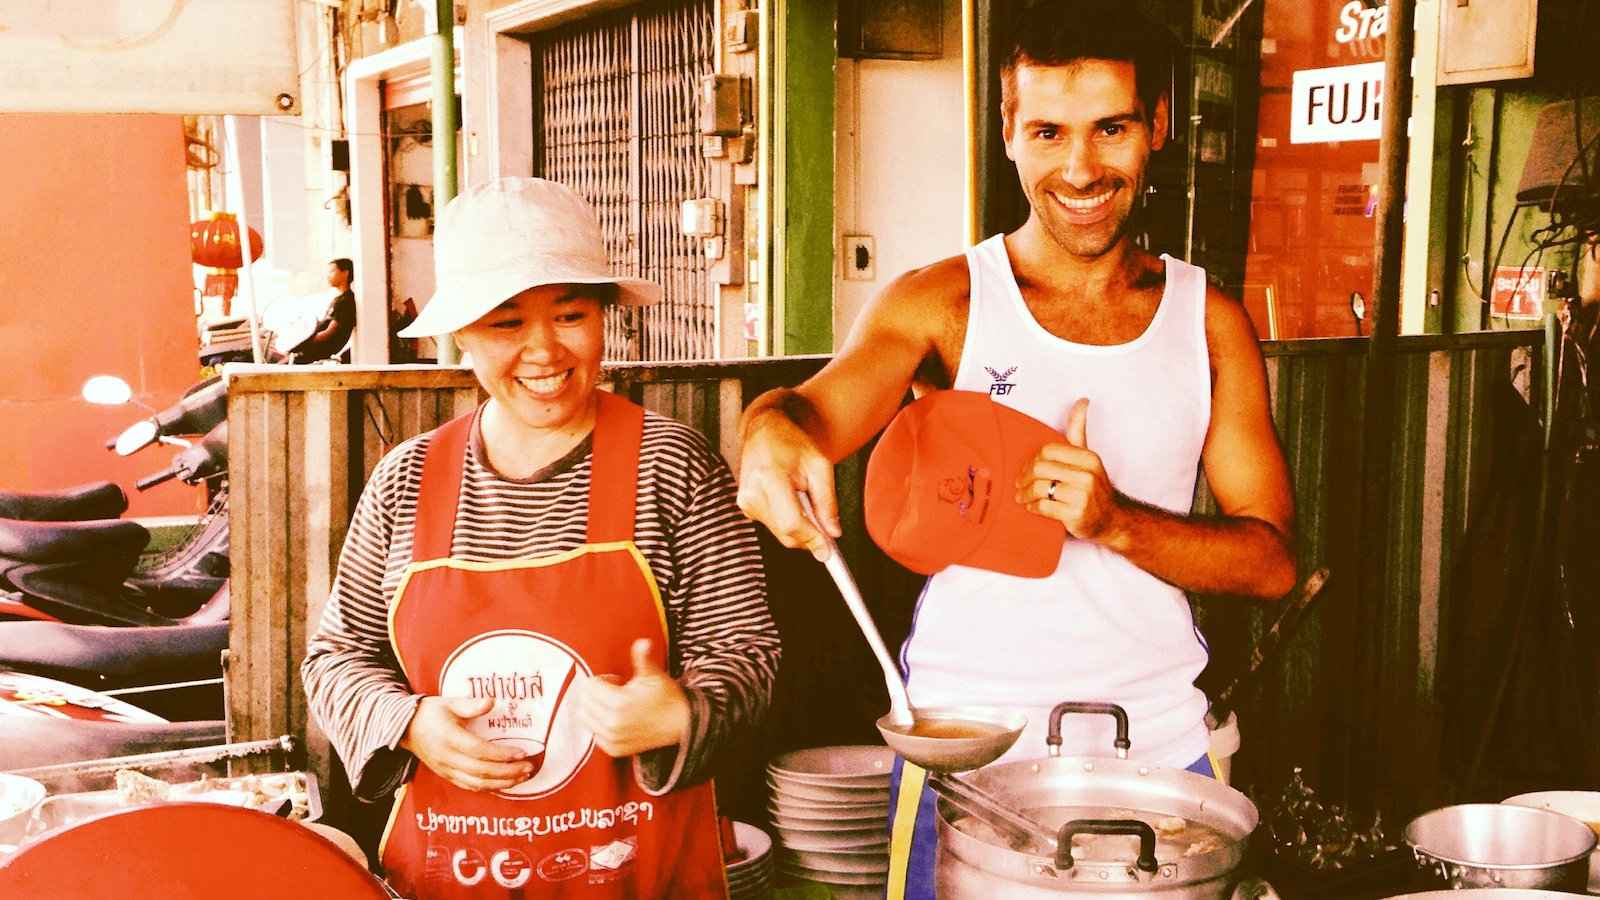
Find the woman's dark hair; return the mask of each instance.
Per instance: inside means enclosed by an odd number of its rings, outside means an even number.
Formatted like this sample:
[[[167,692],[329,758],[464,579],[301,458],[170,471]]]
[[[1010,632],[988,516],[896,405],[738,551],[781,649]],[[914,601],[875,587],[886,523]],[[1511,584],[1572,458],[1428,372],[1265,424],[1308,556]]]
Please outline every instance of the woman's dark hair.
[[[1166,27],[1143,16],[1134,0],[1038,0],[1018,3],[1008,52],[1001,70],[1002,116],[1008,132],[1016,110],[1016,69],[1022,65],[1059,66],[1093,59],[1131,62],[1135,67],[1136,90],[1147,121],[1153,116],[1158,99],[1168,92],[1174,61],[1174,40]]]

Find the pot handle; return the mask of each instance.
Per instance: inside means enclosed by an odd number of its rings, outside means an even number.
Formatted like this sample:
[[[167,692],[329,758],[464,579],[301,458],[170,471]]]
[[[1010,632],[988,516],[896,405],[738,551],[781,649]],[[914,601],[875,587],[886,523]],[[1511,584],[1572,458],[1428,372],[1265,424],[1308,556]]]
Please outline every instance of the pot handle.
[[[1076,864],[1071,854],[1072,838],[1079,834],[1136,836],[1140,841],[1140,848],[1136,868],[1147,873],[1156,873],[1160,866],[1155,854],[1156,836],[1152,827],[1147,823],[1136,820],[1098,819],[1071,820],[1062,826],[1058,834],[1055,865],[1058,870],[1069,870]]]
[[[1051,757],[1059,757],[1062,743],[1061,730],[1062,719],[1067,713],[1111,715],[1116,721],[1116,736],[1114,742],[1117,759],[1127,759],[1131,744],[1129,737],[1129,720],[1124,708],[1112,703],[1067,701],[1057,704],[1050,713],[1047,741],[1048,752]]]

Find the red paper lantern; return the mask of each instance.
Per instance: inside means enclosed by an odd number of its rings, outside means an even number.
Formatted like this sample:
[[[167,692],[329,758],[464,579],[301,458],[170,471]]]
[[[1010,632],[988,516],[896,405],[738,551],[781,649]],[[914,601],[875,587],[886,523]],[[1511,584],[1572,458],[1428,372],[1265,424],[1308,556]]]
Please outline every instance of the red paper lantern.
[[[204,266],[221,269],[237,269],[243,264],[239,248],[236,217],[232,213],[214,212],[210,219],[191,223],[191,253],[194,263]],[[251,227],[249,234],[252,261],[258,260],[263,252],[263,241],[261,235]]]

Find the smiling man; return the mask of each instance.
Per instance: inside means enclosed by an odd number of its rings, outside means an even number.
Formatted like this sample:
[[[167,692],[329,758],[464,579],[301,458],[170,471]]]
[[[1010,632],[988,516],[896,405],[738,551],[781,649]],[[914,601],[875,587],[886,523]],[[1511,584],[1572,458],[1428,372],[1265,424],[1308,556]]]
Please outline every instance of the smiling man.
[[[1208,660],[1184,591],[1277,598],[1293,587],[1292,499],[1283,456],[1270,421],[1264,366],[1255,333],[1241,305],[1210,288],[1199,268],[1142,250],[1131,240],[1150,158],[1167,140],[1172,53],[1166,33],[1123,0],[1040,3],[1019,14],[1002,84],[1005,144],[1032,211],[1023,227],[895,280],[864,311],[835,360],[799,388],[770,391],[751,404],[743,421],[739,505],[789,546],[819,549],[823,539],[800,512],[794,492],[809,492],[829,533],[840,535],[831,465],[858,449],[894,417],[907,390],[973,390],[1061,429],[1062,435],[1017,472],[995,473],[1032,513],[1058,520],[1069,535],[1052,574],[1032,580],[957,564],[938,571],[925,586],[901,661],[914,707],[980,705],[1022,708],[1030,724],[1006,759],[1043,756],[1049,709],[1061,700],[1112,700],[1128,710],[1134,759],[1210,774],[1205,697],[1192,683]],[[934,857],[933,801],[919,770],[897,766],[890,897],[931,897]],[[1113,753],[1111,719],[1073,716],[1063,729],[1067,756]],[[1190,513],[1197,472],[1202,466],[1222,514],[1203,518]]]

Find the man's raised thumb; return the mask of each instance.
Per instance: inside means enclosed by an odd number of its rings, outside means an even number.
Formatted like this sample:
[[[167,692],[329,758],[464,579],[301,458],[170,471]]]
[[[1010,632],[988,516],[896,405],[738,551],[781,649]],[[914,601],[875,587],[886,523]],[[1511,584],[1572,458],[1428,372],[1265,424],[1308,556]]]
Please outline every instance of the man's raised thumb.
[[[640,638],[633,642],[630,650],[634,671],[634,677],[639,677],[666,674],[664,668],[656,662],[652,654],[653,645],[651,640],[647,638]]]
[[[1087,448],[1086,426],[1089,403],[1088,398],[1080,398],[1074,404],[1069,411],[1065,428],[1065,435],[1069,444],[1081,448]]]
[[[455,697],[448,700],[448,708],[453,715],[460,719],[470,719],[486,714],[494,706],[494,700],[490,698]]]

